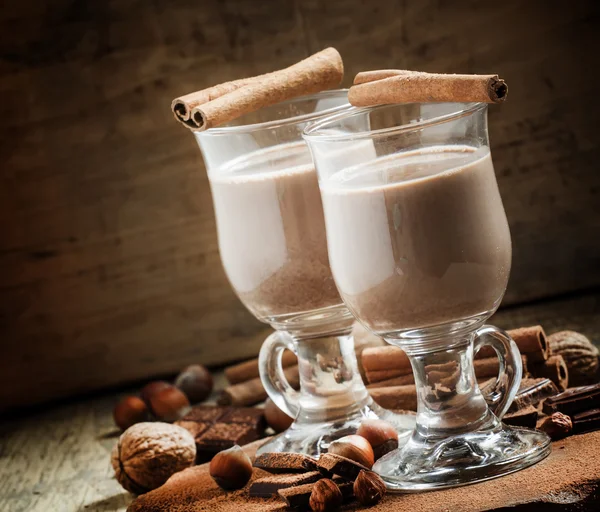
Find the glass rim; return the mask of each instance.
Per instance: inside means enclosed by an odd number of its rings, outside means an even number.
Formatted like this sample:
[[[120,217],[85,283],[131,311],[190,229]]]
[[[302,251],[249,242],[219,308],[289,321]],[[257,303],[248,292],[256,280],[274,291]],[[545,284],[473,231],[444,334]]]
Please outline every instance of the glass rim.
[[[280,119],[275,119],[258,123],[215,127],[204,131],[196,131],[195,134],[199,136],[214,135],[228,135],[238,133],[248,133],[265,129],[274,129],[286,126],[308,122],[315,120],[323,116],[332,115],[343,109],[348,109],[351,103],[347,102],[345,104],[313,112]],[[331,90],[323,91],[308,95],[297,97],[277,103],[266,108],[278,105],[292,104],[297,102],[306,101],[331,97],[335,97],[343,93],[347,94],[349,89],[333,89]]]
[[[389,104],[368,107],[351,107],[342,112],[338,112],[312,123],[303,130],[303,138],[312,142],[325,141],[348,141],[400,134],[434,126],[465,117],[483,109],[487,108],[487,103],[480,102],[462,103],[453,103],[447,102],[436,104],[441,105],[455,104],[464,106],[452,112],[411,123],[372,130],[338,134],[319,132],[324,128],[346,118],[365,113],[397,107],[401,105],[434,105],[437,103],[421,103]]]

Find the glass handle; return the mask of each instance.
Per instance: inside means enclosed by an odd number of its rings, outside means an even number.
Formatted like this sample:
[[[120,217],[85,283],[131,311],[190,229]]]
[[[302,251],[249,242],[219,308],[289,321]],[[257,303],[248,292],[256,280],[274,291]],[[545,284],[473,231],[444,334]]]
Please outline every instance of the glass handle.
[[[274,403],[283,411],[292,418],[296,418],[299,410],[299,399],[300,393],[291,386],[285,376],[282,365],[282,360],[283,352],[288,349],[297,354],[296,348],[293,339],[289,334],[277,330],[266,339],[261,348],[259,356],[259,371],[262,383],[267,393]]]
[[[490,345],[495,351],[499,360],[499,374],[494,384],[484,389],[485,399],[493,413],[500,419],[505,415],[519,389],[522,375],[522,362],[520,353],[516,344],[506,332],[491,325],[486,325],[476,331],[476,338],[474,344],[474,350],[476,354],[483,345]]]

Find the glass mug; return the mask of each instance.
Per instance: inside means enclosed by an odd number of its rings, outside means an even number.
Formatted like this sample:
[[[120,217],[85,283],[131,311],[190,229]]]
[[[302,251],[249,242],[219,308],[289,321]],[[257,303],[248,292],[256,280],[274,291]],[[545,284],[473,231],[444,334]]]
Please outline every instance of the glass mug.
[[[511,263],[511,242],[509,228],[496,181],[488,141],[486,104],[405,104],[346,110],[310,124],[304,133],[317,169],[324,208],[330,263],[335,282],[346,305],[365,327],[407,352],[414,372],[418,400],[417,425],[406,445],[378,460],[374,467],[391,490],[410,491],[456,486],[499,476],[529,466],[550,454],[550,441],[546,434],[526,429],[508,427],[501,422],[518,389],[522,371],[520,355],[515,343],[504,331],[484,324],[498,307],[506,289]],[[482,392],[476,382],[472,356],[485,344],[492,346],[500,361],[498,380]]]
[[[302,132],[308,122],[348,107],[347,91],[340,90],[321,93],[281,103],[242,117],[230,125],[194,133],[204,158],[211,187],[217,226],[220,256],[229,281],[240,299],[256,318],[271,325],[277,331],[263,343],[259,358],[260,375],[268,394],[278,407],[295,419],[290,428],[261,447],[258,452],[299,452],[315,456],[325,451],[332,440],[355,432],[363,417],[384,417],[396,425],[402,435],[408,437],[414,425],[414,417],[393,414],[380,408],[372,402],[358,371],[351,330],[354,319],[343,303],[336,288],[329,265],[323,212],[317,177],[308,148],[302,138]],[[285,349],[292,350],[298,357],[300,390],[296,392],[282,371],[281,357]]]

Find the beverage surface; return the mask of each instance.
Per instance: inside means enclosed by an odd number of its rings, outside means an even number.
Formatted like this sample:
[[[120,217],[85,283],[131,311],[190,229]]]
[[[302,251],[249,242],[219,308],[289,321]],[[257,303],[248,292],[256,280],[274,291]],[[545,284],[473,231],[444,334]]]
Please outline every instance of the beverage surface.
[[[341,303],[329,266],[322,202],[316,173],[305,143],[294,143],[256,151],[243,158],[235,160],[226,167],[209,173],[216,216],[221,259],[228,277],[238,296],[255,315],[262,319],[311,311]]]
[[[436,146],[420,150],[379,158],[371,162],[339,171],[321,184],[326,217],[330,260],[336,283],[346,303],[357,317],[378,333],[433,326],[462,319],[495,309],[502,298],[508,281],[511,261],[511,245],[509,229],[498,189],[488,148],[476,149],[464,146]]]

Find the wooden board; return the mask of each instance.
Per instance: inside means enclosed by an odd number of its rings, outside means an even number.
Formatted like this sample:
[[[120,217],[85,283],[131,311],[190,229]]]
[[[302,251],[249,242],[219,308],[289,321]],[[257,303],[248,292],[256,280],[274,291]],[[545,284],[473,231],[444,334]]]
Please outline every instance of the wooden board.
[[[345,58],[348,84],[356,71],[386,66],[462,72],[498,72],[510,82],[510,101],[491,110],[490,125],[495,164],[514,240],[514,263],[506,304],[600,285],[600,178],[595,81],[581,58],[597,54],[598,41],[592,20],[598,16],[600,5],[592,0],[568,3],[531,1],[441,3],[433,0],[367,3],[357,0],[308,0],[300,2],[180,1],[90,3],[67,0],[43,1],[23,0],[0,12],[0,96],[0,163],[0,408],[28,405],[172,372],[193,361],[214,364],[255,355],[264,336],[262,326],[246,311],[231,291],[220,265],[210,195],[200,155],[192,136],[173,121],[168,106],[175,95],[218,82],[282,67],[328,45],[336,45]]]

